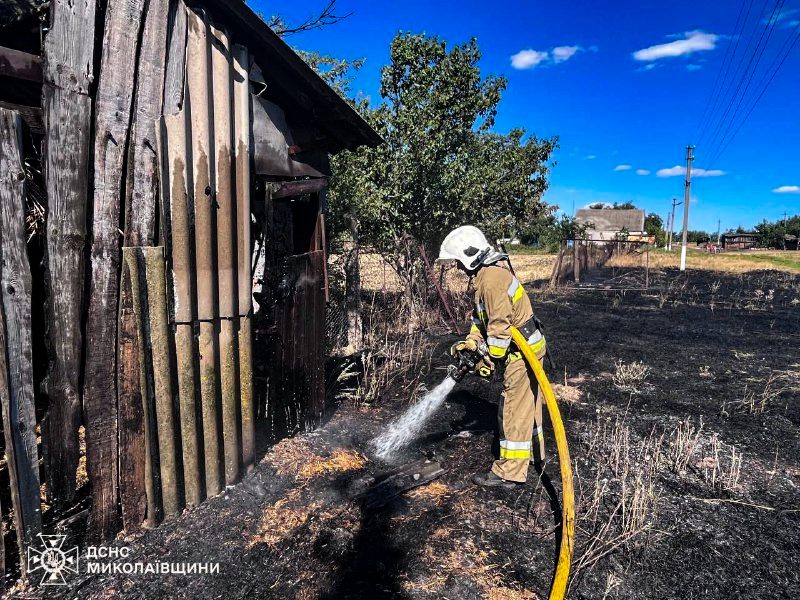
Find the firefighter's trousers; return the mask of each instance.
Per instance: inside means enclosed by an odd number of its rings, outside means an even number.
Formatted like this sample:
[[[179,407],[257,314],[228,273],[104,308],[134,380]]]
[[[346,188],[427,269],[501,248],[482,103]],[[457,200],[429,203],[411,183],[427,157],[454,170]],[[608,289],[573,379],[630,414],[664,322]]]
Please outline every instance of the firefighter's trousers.
[[[493,463],[492,471],[504,479],[517,482],[525,482],[532,453],[536,460],[544,460],[544,441],[542,425],[543,407],[543,397],[523,358],[517,352],[510,356],[505,368],[503,391],[499,411],[500,447],[500,458]]]

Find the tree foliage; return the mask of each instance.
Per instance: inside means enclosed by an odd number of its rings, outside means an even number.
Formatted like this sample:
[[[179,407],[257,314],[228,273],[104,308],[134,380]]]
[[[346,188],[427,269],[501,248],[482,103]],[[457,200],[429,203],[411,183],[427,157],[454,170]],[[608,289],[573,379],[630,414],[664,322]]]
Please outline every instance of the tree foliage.
[[[759,245],[766,248],[776,248],[783,249],[785,245],[785,236],[788,235],[800,236],[800,215],[796,215],[787,219],[783,219],[773,222],[769,222],[765,219],[753,229],[757,233]]]
[[[506,81],[499,77],[482,77],[479,67],[480,51],[475,40],[449,48],[437,37],[399,33],[390,45],[390,63],[381,70],[380,103],[373,107],[363,101],[358,108],[386,142],[382,146],[341,153],[334,158],[334,176],[329,193],[333,233],[344,231],[345,214],[357,214],[363,241],[387,256],[400,271],[407,267],[406,254],[397,250],[410,243],[436,247],[451,228],[468,223],[484,228],[490,236],[500,235],[548,212],[541,196],[547,187],[547,177],[555,139],[541,140],[518,128],[504,135],[492,131],[496,112]]]
[[[656,213],[650,213],[645,217],[644,226],[645,231],[650,235],[656,235],[656,246],[664,246],[666,239],[666,232],[663,226],[663,219]]]

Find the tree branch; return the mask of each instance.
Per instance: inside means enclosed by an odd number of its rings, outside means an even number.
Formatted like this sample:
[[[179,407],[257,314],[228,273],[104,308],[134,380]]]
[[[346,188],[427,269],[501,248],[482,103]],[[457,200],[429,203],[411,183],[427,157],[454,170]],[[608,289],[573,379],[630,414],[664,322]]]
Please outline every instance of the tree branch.
[[[269,19],[268,24],[279,36],[283,37],[294,34],[321,28],[335,24],[351,16],[352,12],[341,15],[335,13],[337,0],[330,0],[324,9],[315,17],[310,17],[305,21],[295,26],[289,26],[280,16],[274,16]]]

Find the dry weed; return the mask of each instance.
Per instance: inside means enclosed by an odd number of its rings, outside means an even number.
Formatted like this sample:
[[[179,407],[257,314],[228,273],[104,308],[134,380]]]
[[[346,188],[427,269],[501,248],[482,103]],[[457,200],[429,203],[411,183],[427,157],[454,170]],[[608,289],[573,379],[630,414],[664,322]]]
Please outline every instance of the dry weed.
[[[721,414],[728,416],[733,413],[744,413],[752,415],[761,415],[767,412],[785,392],[796,389],[797,385],[793,378],[793,372],[789,371],[784,372],[774,371],[769,374],[763,388],[759,391],[750,390],[750,382],[746,383],[742,398],[731,401],[723,401]]]
[[[599,418],[584,437],[588,462],[595,467],[587,481],[575,465],[575,478],[577,491],[576,526],[582,541],[576,550],[573,566],[573,579],[585,571],[591,570],[598,561],[619,549],[631,548],[651,530],[657,514],[660,495],[656,480],[662,462],[664,435],[656,436],[655,430],[646,438],[640,439],[632,432],[623,419],[612,420]]]
[[[612,377],[612,380],[616,387],[624,391],[638,393],[644,387],[647,378],[650,372],[650,368],[642,362],[636,361],[626,364],[620,360],[615,363],[615,371]]]
[[[669,442],[668,446],[669,450],[667,457],[673,471],[679,474],[685,473],[692,458],[698,450],[700,440],[703,429],[703,421],[701,416],[697,429],[688,417],[678,424],[669,435]]]

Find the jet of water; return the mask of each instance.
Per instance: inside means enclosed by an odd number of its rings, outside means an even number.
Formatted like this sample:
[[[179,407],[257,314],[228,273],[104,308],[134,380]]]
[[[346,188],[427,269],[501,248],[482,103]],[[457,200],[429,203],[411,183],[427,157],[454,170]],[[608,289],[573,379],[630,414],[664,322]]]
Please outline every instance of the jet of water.
[[[448,395],[453,389],[457,382],[448,375],[442,382],[424,396],[421,400],[409,407],[407,411],[391,424],[387,430],[370,442],[376,451],[376,455],[379,459],[390,461],[395,453],[414,439],[428,420],[442,404]]]

